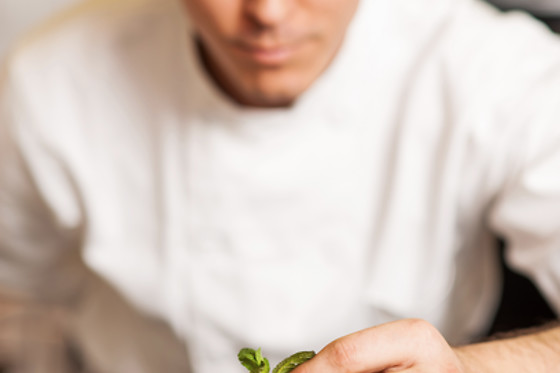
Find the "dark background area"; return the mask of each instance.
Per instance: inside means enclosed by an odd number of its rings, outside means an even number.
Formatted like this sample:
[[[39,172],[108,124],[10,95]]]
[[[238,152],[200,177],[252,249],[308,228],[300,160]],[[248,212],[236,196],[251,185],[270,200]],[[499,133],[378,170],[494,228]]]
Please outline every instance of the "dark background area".
[[[500,252],[503,272],[504,288],[500,306],[488,335],[493,335],[510,331],[542,325],[556,319],[557,317],[539,291],[528,278],[508,268],[505,263],[504,258],[505,244],[500,241],[498,245]]]
[[[543,22],[552,30],[560,34],[560,0],[555,0],[558,2],[557,11],[556,13],[538,14],[531,14],[536,18]],[[502,1],[487,0],[487,1],[500,9],[505,11],[514,10],[525,10],[523,9],[509,8],[502,5]]]

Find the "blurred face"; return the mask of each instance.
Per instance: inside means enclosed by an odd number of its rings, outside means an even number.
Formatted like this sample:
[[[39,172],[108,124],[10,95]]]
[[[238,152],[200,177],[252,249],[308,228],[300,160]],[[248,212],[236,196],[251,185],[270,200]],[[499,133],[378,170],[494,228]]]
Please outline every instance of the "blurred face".
[[[359,0],[183,0],[190,18],[199,37],[200,49],[206,68],[217,83],[229,96],[242,105],[262,107],[278,107],[290,105],[302,92],[310,86],[325,69],[336,54],[343,40],[345,32],[356,10]]]

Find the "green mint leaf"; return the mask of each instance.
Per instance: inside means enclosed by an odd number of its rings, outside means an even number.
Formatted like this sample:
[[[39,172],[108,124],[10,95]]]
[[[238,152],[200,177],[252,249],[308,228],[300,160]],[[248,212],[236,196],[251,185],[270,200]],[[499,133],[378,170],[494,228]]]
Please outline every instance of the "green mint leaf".
[[[315,351],[301,351],[303,352],[298,352],[283,360],[273,369],[272,373],[289,373],[299,365],[305,362],[315,356]]]
[[[261,349],[256,350],[249,348],[244,348],[239,351],[238,356],[239,361],[244,367],[248,369],[250,373],[269,373],[270,369],[269,361],[262,356]]]
[[[261,352],[261,348],[259,348],[255,353],[255,358],[258,366],[259,364],[259,366],[263,363],[264,359]]]

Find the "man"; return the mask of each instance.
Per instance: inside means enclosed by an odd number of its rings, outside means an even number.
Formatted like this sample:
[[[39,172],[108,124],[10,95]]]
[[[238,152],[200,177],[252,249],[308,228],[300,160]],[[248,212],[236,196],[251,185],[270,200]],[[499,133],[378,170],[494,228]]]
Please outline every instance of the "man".
[[[552,372],[560,363],[560,330],[552,328],[521,337],[483,344],[465,345],[485,332],[500,295],[494,244],[496,234],[508,241],[508,263],[532,277],[557,311],[560,307],[560,126],[560,42],[541,25],[518,13],[506,16],[474,0],[300,0],[161,0],[93,1],[27,39],[7,65],[2,86],[0,181],[0,281],[12,293],[66,305],[72,318],[69,327],[94,369],[104,372],[240,372],[235,356],[240,347],[260,347],[273,362],[298,349],[322,349],[315,358],[297,368],[294,373],[365,372]]]

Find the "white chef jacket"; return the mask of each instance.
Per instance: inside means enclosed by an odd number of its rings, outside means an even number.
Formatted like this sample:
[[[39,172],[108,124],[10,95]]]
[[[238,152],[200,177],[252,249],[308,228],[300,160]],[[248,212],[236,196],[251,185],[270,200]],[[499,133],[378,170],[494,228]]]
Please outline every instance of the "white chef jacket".
[[[289,109],[243,109],[224,96],[202,69],[190,36],[189,23],[176,0],[91,1],[57,22],[51,23],[24,41],[6,67],[2,85],[0,180],[0,284],[15,291],[66,304],[74,316],[74,331],[88,359],[102,372],[153,372],[234,373],[244,369],[235,360],[239,347],[260,347],[272,362],[300,349],[318,349],[341,335],[394,319],[417,316],[432,322],[451,343],[467,341],[485,330],[499,299],[499,274],[493,237],[502,235],[509,243],[507,262],[533,278],[556,310],[560,302],[560,40],[520,12],[504,16],[485,4],[470,0],[363,0],[340,52],[326,72]]]

